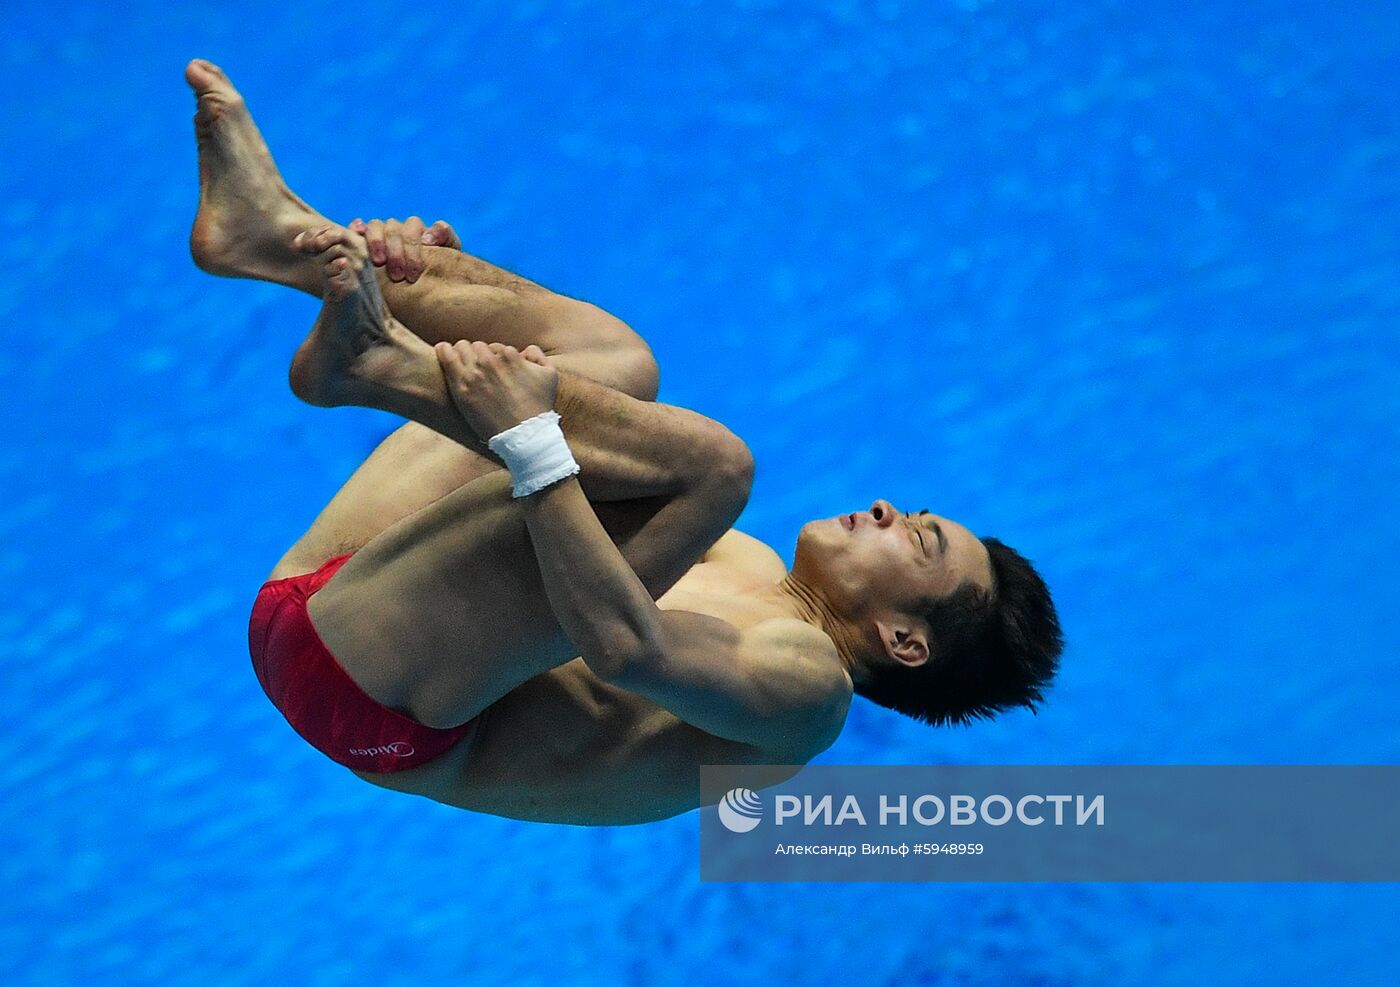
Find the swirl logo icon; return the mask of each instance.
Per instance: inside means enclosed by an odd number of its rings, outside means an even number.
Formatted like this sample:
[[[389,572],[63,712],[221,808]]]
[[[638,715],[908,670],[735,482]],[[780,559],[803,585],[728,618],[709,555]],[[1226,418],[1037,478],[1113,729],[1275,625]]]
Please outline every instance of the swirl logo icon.
[[[717,809],[720,820],[727,829],[736,833],[746,833],[755,828],[761,820],[762,802],[757,794],[746,788],[736,788],[729,791],[718,803]]]

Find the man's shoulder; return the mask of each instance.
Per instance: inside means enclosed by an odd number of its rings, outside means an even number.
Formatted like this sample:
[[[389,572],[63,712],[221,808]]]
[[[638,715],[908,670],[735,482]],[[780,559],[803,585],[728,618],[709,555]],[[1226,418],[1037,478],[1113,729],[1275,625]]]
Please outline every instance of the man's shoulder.
[[[829,635],[809,622],[791,616],[775,616],[763,620],[753,625],[745,632],[745,636],[756,645],[764,645],[797,652],[797,656],[840,668],[839,656],[835,644]]]
[[[845,723],[854,689],[835,644],[829,636],[819,628],[797,618],[777,617],[756,624],[744,633],[748,647],[764,651],[768,659],[788,674],[802,678],[804,700],[802,737],[796,748],[785,752],[788,757],[801,755],[803,761],[815,756],[835,742]]]

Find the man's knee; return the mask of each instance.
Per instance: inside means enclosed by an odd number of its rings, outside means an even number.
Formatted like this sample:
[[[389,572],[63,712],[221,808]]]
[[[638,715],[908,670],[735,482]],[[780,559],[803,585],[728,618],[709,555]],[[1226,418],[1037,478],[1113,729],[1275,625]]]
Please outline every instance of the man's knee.
[[[594,346],[608,365],[606,372],[613,379],[605,382],[615,389],[643,401],[655,401],[659,391],[659,367],[649,346],[643,337],[622,320],[600,308],[584,302],[591,309]]]
[[[537,340],[562,368],[597,381],[611,388],[643,401],[655,401],[659,388],[659,369],[650,347],[643,338],[625,322],[599,306],[574,298],[550,293],[532,299],[548,328]]]
[[[649,347],[637,336],[634,340],[619,340],[591,348],[555,354],[554,359],[558,367],[596,382],[641,401],[654,402],[659,390],[659,369]]]

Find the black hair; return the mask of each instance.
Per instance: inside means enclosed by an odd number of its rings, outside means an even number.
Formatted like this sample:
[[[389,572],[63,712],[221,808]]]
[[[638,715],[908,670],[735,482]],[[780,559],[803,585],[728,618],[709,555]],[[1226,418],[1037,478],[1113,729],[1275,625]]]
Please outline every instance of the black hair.
[[[899,664],[874,667],[865,681],[856,684],[856,692],[879,704],[932,725],[967,724],[978,718],[990,718],[1011,707],[1024,706],[1035,712],[1058,668],[1064,640],[1049,589],[1030,561],[995,538],[981,538],[990,556],[993,580],[990,593],[968,582],[938,600],[929,600],[920,609],[931,628],[930,658],[914,669]]]

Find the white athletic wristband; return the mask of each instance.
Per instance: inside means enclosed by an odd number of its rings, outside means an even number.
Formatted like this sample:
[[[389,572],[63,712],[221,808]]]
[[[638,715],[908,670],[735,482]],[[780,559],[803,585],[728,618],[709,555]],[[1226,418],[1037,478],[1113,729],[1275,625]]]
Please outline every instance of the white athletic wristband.
[[[515,499],[528,496],[567,477],[580,472],[580,468],[574,459],[559,425],[560,416],[551,410],[527,419],[489,439],[488,448],[502,459],[511,473]]]

